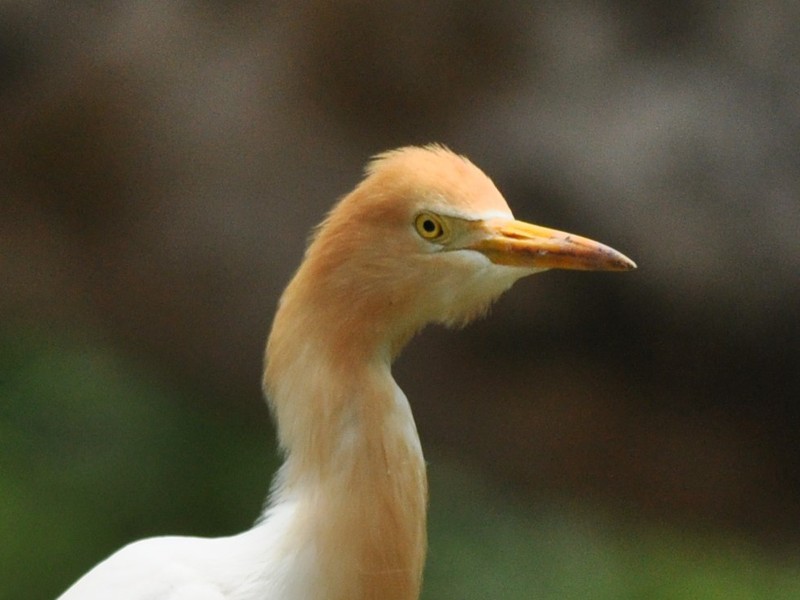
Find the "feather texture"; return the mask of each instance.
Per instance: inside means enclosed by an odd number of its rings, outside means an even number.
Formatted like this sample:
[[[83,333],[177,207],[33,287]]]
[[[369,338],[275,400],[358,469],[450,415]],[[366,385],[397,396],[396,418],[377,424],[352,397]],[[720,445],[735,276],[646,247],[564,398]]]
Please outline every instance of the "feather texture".
[[[367,166],[365,179],[335,206],[314,234],[301,265],[280,300],[267,345],[263,386],[277,425],[279,444],[285,458],[263,515],[250,531],[224,538],[160,537],[132,543],[98,565],[61,596],[61,600],[412,600],[419,597],[425,555],[427,487],[423,455],[409,404],[389,372],[393,358],[416,331],[433,321],[458,326],[478,316],[518,278],[552,267],[621,270],[634,267],[626,257],[596,242],[515,221],[508,206],[490,179],[469,161],[439,145],[398,149],[378,156]]]

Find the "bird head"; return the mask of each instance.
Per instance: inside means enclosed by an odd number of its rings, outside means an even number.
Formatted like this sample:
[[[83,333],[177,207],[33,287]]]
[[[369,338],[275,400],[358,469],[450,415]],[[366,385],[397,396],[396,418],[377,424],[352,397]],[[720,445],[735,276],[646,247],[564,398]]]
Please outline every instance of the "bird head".
[[[620,271],[636,268],[631,260],[607,246],[585,238],[516,220],[500,192],[486,175],[471,162],[441,146],[405,147],[378,155],[367,167],[365,179],[335,206],[317,230],[293,284],[313,292],[319,314],[339,309],[336,321],[343,332],[365,329],[397,347],[410,335],[431,321],[458,326],[483,313],[489,304],[521,277],[553,268]]]

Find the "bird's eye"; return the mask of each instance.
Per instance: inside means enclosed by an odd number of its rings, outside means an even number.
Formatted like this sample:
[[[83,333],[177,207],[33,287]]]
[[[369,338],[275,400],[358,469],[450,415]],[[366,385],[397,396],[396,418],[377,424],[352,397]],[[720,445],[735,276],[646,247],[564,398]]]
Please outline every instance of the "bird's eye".
[[[420,213],[415,220],[415,227],[419,235],[425,239],[430,240],[435,240],[441,238],[445,232],[444,225],[438,216],[428,213]]]

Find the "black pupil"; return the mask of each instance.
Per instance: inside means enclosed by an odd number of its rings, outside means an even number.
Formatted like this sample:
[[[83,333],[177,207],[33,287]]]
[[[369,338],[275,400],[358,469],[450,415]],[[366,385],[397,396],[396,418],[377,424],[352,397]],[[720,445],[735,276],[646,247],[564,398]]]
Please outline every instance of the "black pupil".
[[[431,233],[432,233],[436,230],[436,226],[434,222],[432,220],[428,219],[423,222],[423,228],[426,232]]]

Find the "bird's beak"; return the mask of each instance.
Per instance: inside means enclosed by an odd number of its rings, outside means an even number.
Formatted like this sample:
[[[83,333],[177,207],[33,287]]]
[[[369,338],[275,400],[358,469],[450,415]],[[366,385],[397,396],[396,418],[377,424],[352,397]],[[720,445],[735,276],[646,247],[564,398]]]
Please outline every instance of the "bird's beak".
[[[471,249],[481,252],[496,264],[536,269],[557,269],[623,271],[635,269],[636,264],[621,253],[603,244],[583,237],[515,220],[495,219],[476,223],[481,231],[479,240],[470,246]]]

